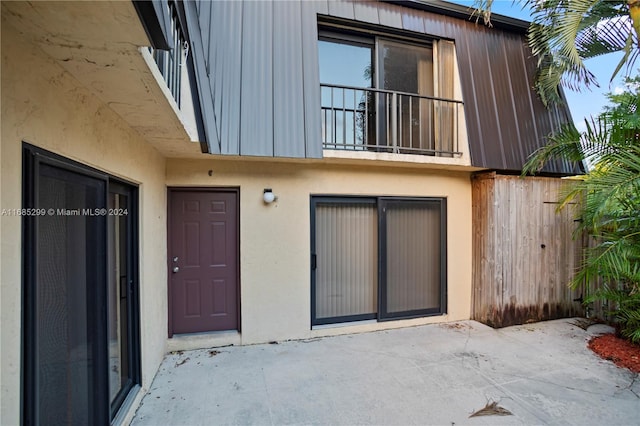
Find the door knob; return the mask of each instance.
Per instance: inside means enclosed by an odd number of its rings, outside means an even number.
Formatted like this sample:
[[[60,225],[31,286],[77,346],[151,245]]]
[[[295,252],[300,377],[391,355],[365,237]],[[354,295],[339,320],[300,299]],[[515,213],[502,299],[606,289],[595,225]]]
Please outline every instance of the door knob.
[[[177,273],[179,271],[179,267],[177,266],[176,265],[173,269],[173,273]]]

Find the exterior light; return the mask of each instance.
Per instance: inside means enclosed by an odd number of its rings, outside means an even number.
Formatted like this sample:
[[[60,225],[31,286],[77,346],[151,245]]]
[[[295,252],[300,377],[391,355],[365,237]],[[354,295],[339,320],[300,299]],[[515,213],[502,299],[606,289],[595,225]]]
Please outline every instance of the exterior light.
[[[273,192],[271,188],[265,188],[264,191],[263,196],[263,200],[265,204],[269,204],[277,200],[277,198]]]

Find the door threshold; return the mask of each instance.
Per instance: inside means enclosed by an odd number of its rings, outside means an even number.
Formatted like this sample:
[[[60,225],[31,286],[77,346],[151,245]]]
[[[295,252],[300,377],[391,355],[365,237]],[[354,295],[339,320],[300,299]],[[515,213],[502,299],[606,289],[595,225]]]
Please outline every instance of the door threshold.
[[[227,330],[221,331],[181,334],[174,334],[172,338],[167,338],[167,351],[170,352],[182,350],[191,350],[225,346],[237,346],[242,344],[241,332],[234,330]]]
[[[318,330],[336,328],[354,326],[373,324],[380,322],[375,319],[367,319],[369,320],[364,320],[344,322],[325,324],[312,326],[312,330]]]

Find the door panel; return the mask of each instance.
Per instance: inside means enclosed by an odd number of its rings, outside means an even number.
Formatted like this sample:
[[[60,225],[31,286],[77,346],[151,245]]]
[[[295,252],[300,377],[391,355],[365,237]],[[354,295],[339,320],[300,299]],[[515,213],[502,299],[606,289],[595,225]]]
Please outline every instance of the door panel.
[[[37,196],[37,208],[72,211],[74,215],[50,214],[37,217],[36,252],[35,310],[34,314],[35,344],[29,348],[34,351],[36,382],[36,395],[32,403],[35,408],[29,422],[36,424],[91,424],[97,419],[105,420],[106,406],[98,403],[102,387],[100,371],[94,366],[104,365],[104,355],[99,337],[101,320],[105,312],[95,307],[104,306],[101,290],[105,288],[105,265],[101,258],[106,229],[104,217],[75,214],[78,210],[105,207],[103,197],[107,182],[41,163]]]
[[[375,203],[360,200],[347,203],[318,202],[315,207],[315,251],[317,258],[314,286],[314,324],[320,324],[361,319],[371,319],[376,317],[378,288],[377,289],[378,273],[377,263],[378,249],[376,240],[378,231]]]
[[[170,194],[169,264],[170,284],[170,333],[187,333],[238,329],[238,216],[238,191],[194,191],[172,190]]]
[[[23,148],[23,206],[46,214],[23,216],[23,332],[24,349],[23,370],[23,423],[27,425],[48,424],[107,425],[115,416],[129,392],[140,381],[137,282],[137,208],[135,188],[122,182],[116,182],[104,173],[24,143]]]
[[[312,224],[311,243],[311,325],[318,325],[369,319],[383,320],[444,314],[446,309],[446,198],[359,197],[320,196],[311,198],[311,220]]]
[[[441,302],[442,256],[443,251],[441,233],[441,202],[398,200],[381,200],[384,229],[383,235],[384,255],[382,261],[385,273],[383,277],[384,303],[381,308],[380,317],[404,316],[440,312]]]

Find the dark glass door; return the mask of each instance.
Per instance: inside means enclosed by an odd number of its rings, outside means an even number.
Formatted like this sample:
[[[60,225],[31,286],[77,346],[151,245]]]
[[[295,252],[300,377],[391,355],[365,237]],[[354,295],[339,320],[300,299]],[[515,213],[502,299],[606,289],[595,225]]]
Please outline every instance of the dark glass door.
[[[105,323],[104,297],[106,266],[104,261],[106,234],[105,217],[82,214],[87,209],[105,208],[106,181],[97,177],[89,176],[50,164],[38,163],[35,197],[36,208],[48,211],[45,215],[34,217],[33,280],[26,290],[28,323],[31,332],[27,336],[26,351],[32,358],[27,362],[26,371],[29,388],[28,401],[33,408],[26,418],[28,424],[60,424],[83,425],[100,423],[99,419],[109,419],[105,404],[101,400],[100,389],[104,387],[104,376],[98,367],[105,364],[105,353],[101,330]]]
[[[25,144],[23,168],[24,174],[23,207],[35,213],[23,217],[24,252],[23,256],[24,344],[23,378],[24,382],[24,423],[30,425],[102,425],[109,424],[127,394],[139,380],[139,339],[137,327],[137,284],[135,188],[112,181],[109,176],[74,162]]]
[[[108,354],[109,396],[112,416],[114,416],[129,391],[135,385],[137,376],[136,347],[129,342],[137,342],[137,329],[135,325],[135,307],[137,303],[135,299],[135,284],[137,275],[135,258],[136,224],[133,219],[136,215],[135,196],[135,188],[121,183],[109,181],[108,204],[108,283],[107,290],[108,312],[107,330]]]

